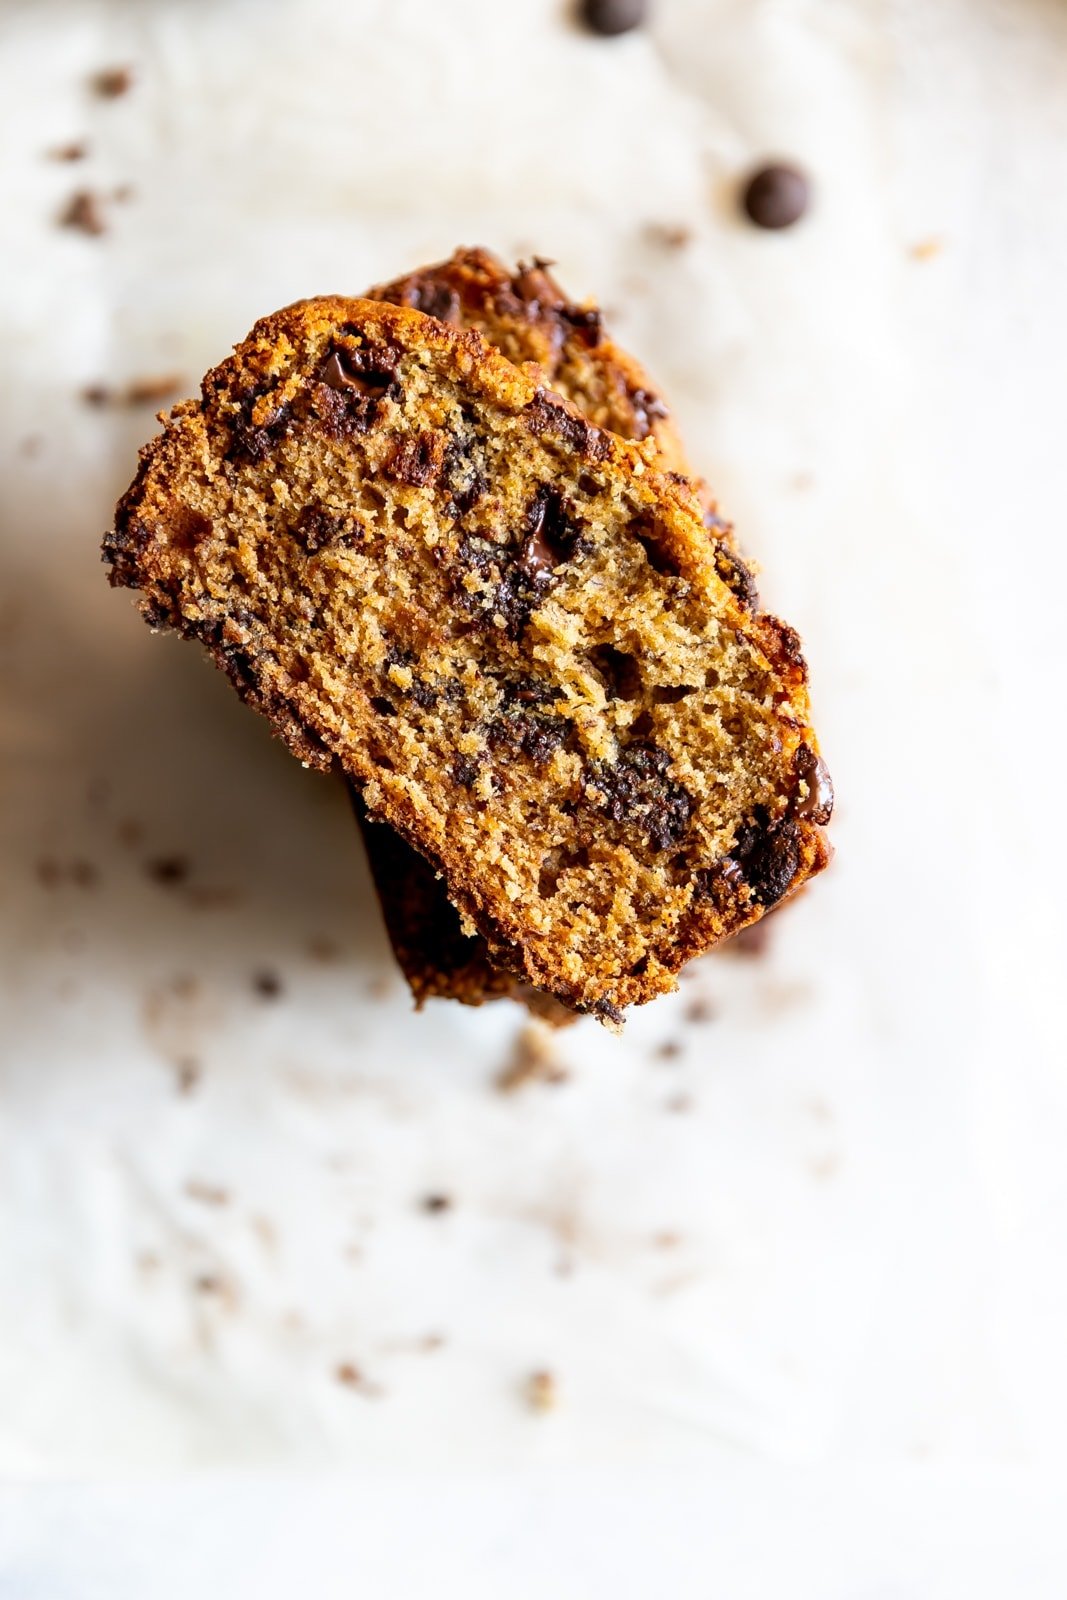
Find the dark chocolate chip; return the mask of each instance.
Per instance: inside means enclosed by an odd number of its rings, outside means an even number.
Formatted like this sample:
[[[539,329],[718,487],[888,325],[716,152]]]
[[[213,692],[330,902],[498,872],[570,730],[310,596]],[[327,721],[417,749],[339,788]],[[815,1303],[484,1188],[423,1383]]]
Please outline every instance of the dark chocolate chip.
[[[806,175],[794,166],[782,163],[768,165],[755,172],[748,180],[743,191],[742,200],[743,208],[752,222],[763,229],[774,230],[785,228],[795,224],[804,214],[809,204],[810,186]]]
[[[452,780],[465,789],[471,789],[479,776],[479,767],[477,762],[467,757],[456,757],[452,767]]]
[[[823,758],[805,744],[798,750],[794,762],[794,767],[798,780],[805,785],[805,794],[794,796],[790,809],[792,815],[823,825],[830,821],[834,804],[834,790],[829,771]]]
[[[644,23],[648,8],[647,0],[582,0],[580,14],[588,28],[602,36],[614,36],[631,30]]]
[[[546,433],[553,434],[579,452],[588,461],[595,462],[603,460],[611,450],[608,436],[570,408],[562,398],[551,391],[540,389],[526,408],[524,414],[530,431],[538,437]]]
[[[365,371],[357,367],[349,353],[334,349],[320,370],[320,380],[335,390],[354,389],[366,396],[380,394],[393,380],[393,373],[372,370]]]
[[[522,569],[536,582],[545,582],[557,567],[567,560],[576,543],[577,531],[570,518],[570,507],[559,490],[544,485],[537,493],[529,508],[527,519],[527,535],[522,547],[520,562]]]
[[[693,796],[679,783],[669,777],[670,754],[651,742],[641,741],[625,747],[614,762],[591,762],[583,780],[585,791],[596,790],[600,798],[590,797],[596,806],[612,820],[634,827],[645,834],[651,847],[656,850],[672,848],[687,835],[696,803]]]

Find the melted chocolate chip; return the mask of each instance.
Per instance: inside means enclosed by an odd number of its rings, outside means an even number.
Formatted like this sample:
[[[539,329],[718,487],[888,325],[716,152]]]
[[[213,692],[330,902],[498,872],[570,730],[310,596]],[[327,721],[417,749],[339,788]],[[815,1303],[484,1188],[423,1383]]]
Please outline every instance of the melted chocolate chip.
[[[798,750],[794,763],[794,770],[799,781],[805,785],[805,794],[794,796],[790,809],[792,815],[822,825],[830,821],[834,804],[834,791],[829,771],[822,757],[805,744]]]
[[[800,865],[799,830],[795,821],[788,817],[770,823],[761,807],[753,819],[739,828],[731,853],[732,864],[749,886],[753,899],[763,906],[773,906],[786,894],[797,874]]]
[[[638,742],[624,748],[614,763],[592,762],[583,781],[586,792],[595,789],[602,798],[590,797],[600,810],[612,820],[637,828],[645,834],[651,847],[658,851],[676,846],[687,835],[696,803],[689,791],[668,776],[671,761],[670,754],[651,742]]]
[[[420,311],[443,322],[455,324],[461,320],[461,301],[458,292],[450,286],[437,280],[431,275],[424,277],[416,275],[405,282],[398,303]]]
[[[536,582],[545,582],[559,565],[565,562],[573,550],[578,533],[570,518],[570,507],[559,490],[545,485],[537,493],[530,505],[527,517],[527,532],[520,558],[521,567]]]
[[[395,372],[363,365],[356,353],[334,349],[320,371],[320,380],[334,390],[354,389],[364,396],[379,396],[394,382]]]
[[[631,30],[642,24],[647,14],[647,0],[582,0],[580,11],[582,18],[589,29],[603,36],[615,36]]]
[[[538,437],[548,433],[553,434],[579,452],[584,459],[593,462],[603,460],[610,451],[609,437],[572,410],[562,398],[551,391],[540,389],[527,406],[524,413],[529,430]]]
[[[742,202],[745,211],[752,222],[763,229],[776,230],[794,225],[804,214],[809,204],[810,188],[807,176],[794,166],[782,163],[766,165],[750,177],[743,191]]]

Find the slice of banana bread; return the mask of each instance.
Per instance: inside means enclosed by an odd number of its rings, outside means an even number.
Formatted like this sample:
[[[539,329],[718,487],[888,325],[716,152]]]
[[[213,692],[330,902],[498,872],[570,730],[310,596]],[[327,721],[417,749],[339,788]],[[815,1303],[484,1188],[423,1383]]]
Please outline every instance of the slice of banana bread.
[[[608,1020],[670,988],[683,962],[753,920],[825,865],[829,788],[810,726],[804,662],[793,630],[754,609],[748,573],[728,545],[710,536],[688,485],[653,470],[656,451],[601,429],[474,333],[391,303],[329,298],[304,302],[267,318],[203,384],[201,401],[179,404],[149,447],[104,546],[113,583],[141,589],[146,620],[197,638],[304,761],[341,768],[362,790],[365,803],[444,874],[451,899],[504,965],[518,965],[531,985]]]
[[[539,259],[512,272],[485,248],[458,249],[452,257],[371,290],[368,297],[417,309],[457,326],[474,328],[511,360],[537,362],[545,384],[576,405],[590,420],[628,439],[654,438],[658,448],[657,469],[691,475],[682,441],[661,393],[638,363],[609,337],[597,308],[575,303],[548,272],[548,263]],[[543,1015],[546,999],[494,963],[485,942],[476,934],[465,934],[443,883],[418,853],[382,824],[361,822],[364,841],[394,953],[419,1005],[431,997],[452,998],[473,1006],[497,998],[520,999]],[[696,486],[707,524],[723,538],[729,531],[705,483]],[[559,1007],[549,1005],[549,1019],[561,1025],[569,1015]],[[366,814],[354,793],[357,818]]]

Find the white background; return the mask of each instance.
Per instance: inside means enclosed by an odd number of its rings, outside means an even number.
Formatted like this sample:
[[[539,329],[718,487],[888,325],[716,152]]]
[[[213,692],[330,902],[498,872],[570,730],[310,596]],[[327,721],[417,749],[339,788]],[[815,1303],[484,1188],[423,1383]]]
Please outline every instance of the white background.
[[[641,1594],[660,1579],[678,1594],[850,1596],[1062,1594],[1067,1244],[1061,709],[1067,232],[1067,10],[1055,0],[659,0],[652,30],[612,42],[582,36],[552,0],[33,0],[0,11],[0,342],[0,1474],[59,1485],[0,1497],[0,1595],[62,1595],[190,1592],[181,1570],[245,1573],[255,1548],[263,1594],[366,1566],[370,1593],[424,1594],[432,1552],[437,1592]],[[692,451],[763,568],[762,592],[805,636],[820,730],[839,793],[834,867],[774,928],[766,955],[708,957],[673,996],[632,1017],[621,1043],[587,1022],[558,1041],[569,1081],[504,1096],[493,1086],[522,1022],[509,1007],[412,1011],[389,958],[343,793],[295,764],[190,646],[148,635],[127,597],[107,590],[97,547],[152,410],[87,407],[80,390],[174,371],[185,393],[261,313],[309,292],[350,291],[448,253],[458,242],[555,257],[567,288],[596,297],[675,402]],[[762,235],[736,217],[736,184],[753,162],[780,152],[810,169],[816,203],[797,230]],[[55,224],[74,187],[102,193],[109,231],[93,239]],[[90,73],[131,62],[136,86],[115,102],[92,96]],[[536,1415],[523,1388],[538,1368],[556,1375],[558,1407]],[[186,883],[159,885],[147,864],[180,853],[192,866]],[[84,136],[89,159],[61,165],[46,151]],[[681,249],[656,241],[650,223],[690,229]],[[254,992],[261,971],[282,980],[275,1000]]]

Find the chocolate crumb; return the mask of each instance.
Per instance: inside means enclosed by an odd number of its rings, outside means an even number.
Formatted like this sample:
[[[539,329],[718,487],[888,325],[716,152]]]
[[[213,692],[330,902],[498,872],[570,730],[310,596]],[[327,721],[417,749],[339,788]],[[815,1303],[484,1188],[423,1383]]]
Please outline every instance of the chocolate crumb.
[[[754,224],[763,229],[777,230],[792,226],[803,216],[808,207],[810,195],[810,186],[806,175],[796,167],[785,163],[773,163],[759,169],[747,180],[742,195],[743,209]]]
[[[85,387],[81,392],[81,398],[86,404],[98,408],[104,407],[113,400],[113,391],[103,384],[95,383]]]
[[[716,1013],[711,1001],[705,997],[698,997],[689,1003],[685,1012],[686,1021],[693,1024],[703,1024],[714,1020]]]
[[[134,81],[133,70],[128,66],[119,66],[99,70],[91,79],[93,91],[101,98],[112,99],[121,97],[131,89]]]
[[[187,856],[174,854],[152,858],[146,864],[146,871],[149,877],[161,885],[170,886],[185,882],[189,875],[190,865]]]
[[[657,1046],[656,1054],[659,1059],[666,1060],[678,1059],[683,1053],[683,1047],[679,1040],[669,1039]]]
[[[428,1213],[439,1214],[450,1210],[454,1204],[451,1197],[443,1193],[436,1192],[426,1195],[421,1202],[421,1208]]]
[[[83,141],[73,141],[54,148],[48,152],[49,158],[56,161],[68,163],[80,161],[86,158],[88,151],[87,144]]]
[[[98,196],[87,190],[80,190],[73,195],[59,217],[59,222],[61,226],[79,230],[90,236],[99,236],[106,232],[107,225]]]
[[[648,9],[647,0],[582,0],[580,15],[586,26],[592,31],[603,36],[615,36],[632,30],[644,22]]]
[[[253,976],[252,982],[254,991],[258,996],[264,999],[276,999],[281,995],[283,986],[281,980],[276,973],[269,970],[261,970]]]
[[[527,1402],[531,1410],[544,1414],[557,1408],[559,1401],[559,1385],[553,1373],[546,1369],[533,1372],[526,1381],[525,1390]]]

